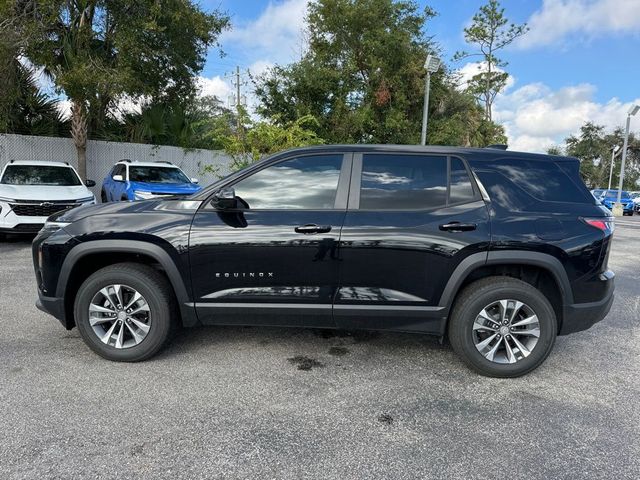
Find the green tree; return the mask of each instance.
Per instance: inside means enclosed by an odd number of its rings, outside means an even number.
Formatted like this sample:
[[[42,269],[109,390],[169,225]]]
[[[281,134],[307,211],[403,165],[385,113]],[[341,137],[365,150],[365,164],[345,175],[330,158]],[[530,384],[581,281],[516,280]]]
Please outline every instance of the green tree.
[[[309,114],[292,121],[279,122],[263,121],[254,121],[247,114],[245,110],[240,109],[242,130],[237,132],[236,121],[229,115],[225,122],[220,122],[216,128],[211,133],[222,145],[226,153],[232,157],[231,171],[242,169],[268,155],[287,149],[306,146],[324,144],[324,140],[317,135],[313,128],[317,128],[319,122]],[[213,167],[206,167],[205,170],[215,172]]]
[[[64,121],[58,108],[58,102],[51,99],[39,89],[34,71],[20,62],[16,58],[13,65],[14,71],[11,76],[14,90],[6,107],[4,120],[0,132],[34,135],[62,136],[68,134],[69,128],[68,122]]]
[[[318,121],[317,127],[312,127],[319,137],[331,143],[418,143],[420,138],[425,72],[423,67],[427,52],[438,51],[438,47],[425,33],[425,25],[436,13],[430,8],[420,9],[415,1],[373,0],[315,0],[308,5],[308,48],[300,61],[284,66],[277,66],[256,81],[256,93],[260,102],[258,113],[274,122],[292,122],[309,114]],[[482,115],[466,94],[457,91],[447,72],[443,69],[432,76],[429,143],[471,144],[478,145],[495,142],[495,137],[487,138],[484,133],[501,135],[500,127],[483,128]]]
[[[39,31],[42,26],[42,16],[39,12],[36,1],[22,1],[0,0],[0,85],[2,85],[2,94],[0,94],[0,131],[6,131],[9,127],[11,108],[15,114],[16,103],[24,92],[23,88],[24,78],[18,64],[18,60],[31,40]]]
[[[454,54],[454,61],[470,58],[477,58],[480,62],[480,71],[469,80],[467,90],[475,96],[484,107],[486,121],[492,121],[492,106],[497,95],[505,88],[508,77],[507,73],[502,70],[509,64],[497,56],[497,52],[503,49],[528,31],[528,25],[509,23],[498,0],[490,0],[487,4],[482,6],[472,19],[472,24],[464,29],[464,35],[467,43],[475,45],[477,50],[471,52],[461,51]]]
[[[212,96],[194,96],[187,101],[175,102],[160,101],[144,104],[139,112],[128,112],[124,113],[120,122],[113,122],[109,128],[110,133],[107,138],[111,140],[178,146],[188,149],[198,148],[207,149],[223,149],[222,143],[212,135],[212,131],[218,131],[231,121],[231,112],[223,106],[220,100]]]
[[[46,22],[39,36],[31,40],[24,51],[34,65],[43,67],[54,83],[59,94],[64,94],[71,102],[71,132],[78,154],[79,172],[84,179],[86,175],[86,142],[90,132],[100,132],[111,110],[122,98],[179,99],[193,94],[196,75],[203,67],[208,47],[217,45],[217,37],[228,25],[229,17],[217,11],[206,13],[193,0],[138,0],[134,2],[121,0],[79,0],[73,1],[43,0],[38,2],[40,15]]]
[[[588,122],[581,127],[579,134],[567,137],[563,148],[553,147],[555,151],[563,151],[566,155],[576,157],[581,161],[580,169],[583,179],[589,188],[607,187],[611,163],[612,148],[616,145],[622,147],[624,138],[624,130],[619,127],[608,133],[603,126]],[[640,139],[630,132],[625,171],[625,176],[623,188],[637,191],[640,178]],[[617,188],[619,180],[620,166],[620,154],[615,160],[612,178],[612,188]]]

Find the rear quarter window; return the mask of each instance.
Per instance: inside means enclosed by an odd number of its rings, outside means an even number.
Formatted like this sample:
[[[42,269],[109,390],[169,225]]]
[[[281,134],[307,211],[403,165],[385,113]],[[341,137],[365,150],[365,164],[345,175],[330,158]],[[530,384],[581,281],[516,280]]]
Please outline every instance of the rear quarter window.
[[[577,178],[573,178],[574,166],[567,162],[560,162],[536,160],[512,159],[502,159],[491,163],[489,168],[498,172],[538,201],[551,202],[593,203],[593,198],[584,185],[577,172],[577,164],[575,170]]]

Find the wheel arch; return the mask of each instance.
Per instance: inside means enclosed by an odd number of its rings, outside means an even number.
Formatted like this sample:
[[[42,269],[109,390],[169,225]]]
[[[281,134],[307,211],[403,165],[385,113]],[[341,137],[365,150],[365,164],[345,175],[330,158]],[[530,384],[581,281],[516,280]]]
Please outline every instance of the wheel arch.
[[[75,246],[67,255],[62,265],[56,290],[56,296],[64,299],[66,315],[68,319],[73,319],[73,303],[78,286],[92,273],[105,266],[128,261],[157,266],[167,278],[172,288],[178,303],[183,325],[190,326],[198,323],[194,309],[188,306],[189,296],[186,283],[168,252],[158,245],[146,242],[134,240],[94,240]]]
[[[567,274],[561,262],[555,257],[546,253],[514,250],[506,250],[473,254],[463,260],[454,271],[444,289],[438,305],[451,308],[461,290],[468,284],[475,280],[489,276],[498,275],[509,276],[526,281],[542,291],[551,303],[556,313],[559,330],[562,326],[563,314],[563,306],[573,304],[573,294]],[[444,332],[447,325],[443,325]]]

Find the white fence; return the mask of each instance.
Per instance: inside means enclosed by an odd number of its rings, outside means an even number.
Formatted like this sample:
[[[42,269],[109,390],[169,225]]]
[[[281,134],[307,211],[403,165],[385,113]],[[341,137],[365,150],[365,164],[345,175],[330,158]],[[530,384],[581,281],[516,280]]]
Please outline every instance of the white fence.
[[[118,161],[124,159],[139,161],[169,161],[183,169],[188,176],[200,178],[200,184],[204,186],[218,179],[218,175],[225,175],[229,172],[230,158],[223,152],[197,149],[189,150],[177,147],[89,140],[87,146],[87,178],[95,180],[98,185],[92,189],[98,198],[101,184],[111,167]],[[10,160],[47,161],[65,161],[77,168],[77,154],[72,139],[8,134],[0,134],[0,168]],[[217,168],[216,174],[202,172],[207,165]]]

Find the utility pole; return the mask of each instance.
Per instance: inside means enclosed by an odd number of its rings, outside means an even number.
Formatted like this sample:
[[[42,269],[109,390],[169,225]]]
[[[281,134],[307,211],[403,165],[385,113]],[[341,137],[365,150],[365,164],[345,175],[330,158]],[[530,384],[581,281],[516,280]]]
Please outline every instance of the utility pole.
[[[241,110],[241,93],[240,72],[240,68],[238,65],[236,68],[236,88],[237,90],[236,95],[237,117],[237,130],[240,136],[242,130],[241,113],[240,108]]]
[[[636,105],[632,105],[627,114],[626,123],[625,135],[623,144],[621,166],[619,182],[619,186],[617,194],[617,200],[614,205],[613,212],[614,216],[623,216],[623,208],[621,203],[621,199],[624,177],[624,172],[626,160],[631,117],[637,114],[640,110],[640,106]]]
[[[435,55],[429,54],[425,62],[424,67],[426,71],[425,85],[423,105],[423,114],[421,136],[421,144],[422,146],[426,145],[429,100],[430,82],[431,74],[436,72],[439,69],[441,62]]]
[[[610,190],[611,189],[612,177],[614,165],[615,157],[617,156],[617,152],[621,150],[619,145],[615,145],[612,149],[612,153],[609,178],[608,186],[608,190]]]
[[[240,67],[236,66],[235,72],[227,76],[227,78],[231,75],[231,82],[234,87],[236,91],[235,96],[235,103],[237,119],[237,135],[239,138],[243,136],[242,113],[242,102],[241,87],[246,84],[242,79],[242,75],[243,75],[240,71]]]

